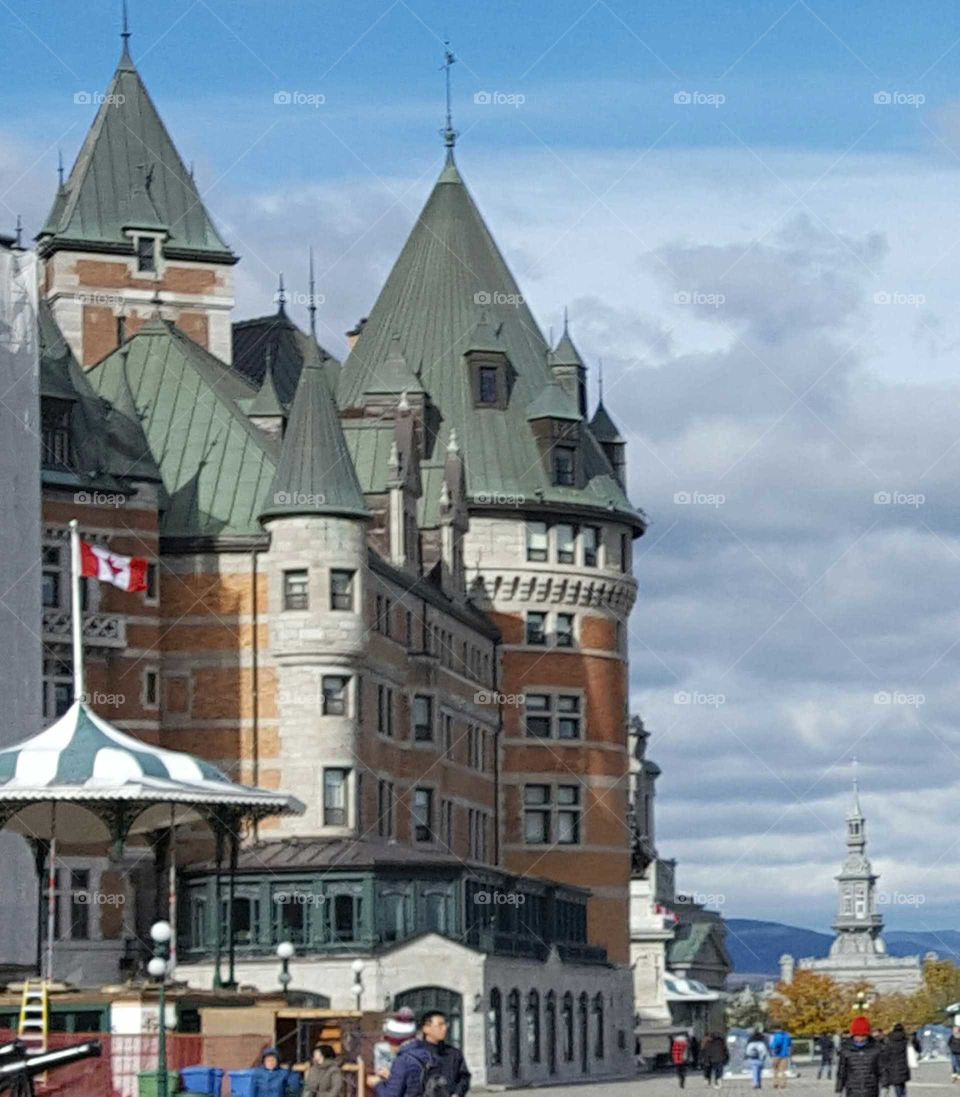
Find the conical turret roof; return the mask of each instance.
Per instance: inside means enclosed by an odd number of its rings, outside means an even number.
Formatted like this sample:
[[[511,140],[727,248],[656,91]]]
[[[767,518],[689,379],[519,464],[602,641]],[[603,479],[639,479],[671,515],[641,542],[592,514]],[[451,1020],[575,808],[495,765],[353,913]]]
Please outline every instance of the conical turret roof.
[[[621,444],[625,441],[601,400],[598,404],[589,425],[591,431],[599,443],[616,443]]]
[[[41,252],[78,242],[128,250],[131,242],[125,228],[163,228],[168,235],[164,253],[171,257],[202,258],[232,263],[237,260],[216,229],[187,170],[125,46],[115,72],[67,181],[60,188],[40,237]]]
[[[355,469],[346,444],[335,401],[318,358],[304,365],[290,414],[277,468],[260,520],[295,515],[333,515],[362,518],[369,517]]]
[[[550,366],[571,366],[584,367],[584,362],[569,333],[568,325],[565,320],[562,336],[557,345],[550,353]]]

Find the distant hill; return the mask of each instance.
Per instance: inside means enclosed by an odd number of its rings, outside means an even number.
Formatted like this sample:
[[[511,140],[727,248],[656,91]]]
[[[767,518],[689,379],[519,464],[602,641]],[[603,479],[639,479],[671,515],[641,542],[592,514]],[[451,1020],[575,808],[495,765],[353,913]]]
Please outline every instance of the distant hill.
[[[834,935],[774,922],[733,918],[727,920],[727,946],[734,963],[735,972],[779,977],[779,957],[787,952],[797,958],[826,956]],[[922,955],[929,951],[937,952],[941,958],[960,963],[960,931],[953,930],[933,931],[894,931],[883,934],[890,954],[895,956]]]

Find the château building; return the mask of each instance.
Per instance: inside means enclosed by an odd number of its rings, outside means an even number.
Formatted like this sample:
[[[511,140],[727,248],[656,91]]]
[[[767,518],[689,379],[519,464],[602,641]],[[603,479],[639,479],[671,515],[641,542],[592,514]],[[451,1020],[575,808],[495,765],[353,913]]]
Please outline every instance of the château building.
[[[631,966],[627,619],[636,598],[631,549],[646,521],[627,496],[625,443],[602,403],[589,415],[586,366],[567,326],[555,347],[545,340],[462,177],[448,127],[443,167],[406,243],[342,365],[288,315],[282,294],[276,313],[236,323],[232,315],[234,254],[219,233],[132,60],[127,43],[91,129],[38,237],[42,431],[44,711],[50,721],[70,704],[67,521],[78,516],[84,537],[152,561],[145,595],[85,584],[84,624],[89,701],[115,724],[147,741],[205,756],[238,780],[289,792],[307,805],[306,814],[247,833],[232,866],[188,832],[178,834],[178,910],[166,912],[164,835],[152,866],[68,854],[58,873],[57,976],[79,982],[107,981],[142,966],[146,928],[158,912],[175,914],[177,977],[193,984],[276,986],[278,943],[293,943],[292,986],[346,1008],[443,1007],[481,1085],[621,1075],[632,1071],[634,1011]],[[98,909],[77,899],[87,892],[120,889],[129,901]]]

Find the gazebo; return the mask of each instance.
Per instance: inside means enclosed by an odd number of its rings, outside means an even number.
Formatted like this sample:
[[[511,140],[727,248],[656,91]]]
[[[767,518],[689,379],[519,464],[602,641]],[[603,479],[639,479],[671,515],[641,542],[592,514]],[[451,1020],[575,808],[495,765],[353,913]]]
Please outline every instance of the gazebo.
[[[47,912],[47,976],[53,975],[54,880],[58,835],[72,847],[112,847],[118,857],[128,845],[153,846],[157,860],[165,863],[170,881],[168,919],[176,927],[176,828],[200,822],[208,825],[215,839],[217,871],[217,910],[220,904],[220,876],[226,854],[229,860],[227,923],[228,980],[221,981],[222,932],[217,918],[215,985],[234,986],[234,879],[242,826],[271,815],[303,814],[304,804],[283,793],[236,783],[217,767],[193,756],[147,744],[115,728],[81,700],[77,701],[51,726],[23,742],[0,750],[0,826],[27,838],[34,851],[38,880],[37,967],[42,971],[43,877],[49,878]]]

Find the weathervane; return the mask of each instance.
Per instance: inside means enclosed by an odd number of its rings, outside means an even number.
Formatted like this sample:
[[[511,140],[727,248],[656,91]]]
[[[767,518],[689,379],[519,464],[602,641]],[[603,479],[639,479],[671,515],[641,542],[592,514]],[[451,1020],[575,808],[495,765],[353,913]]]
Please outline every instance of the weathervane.
[[[310,332],[315,342],[316,340],[316,302],[313,246],[309,245],[309,275],[308,298],[308,305]]]
[[[457,59],[450,48],[449,40],[444,41],[445,51],[443,68],[445,72],[446,112],[446,126],[442,133],[445,145],[448,149],[452,149],[455,145],[458,134],[453,128],[452,121],[451,92],[451,68]]]

